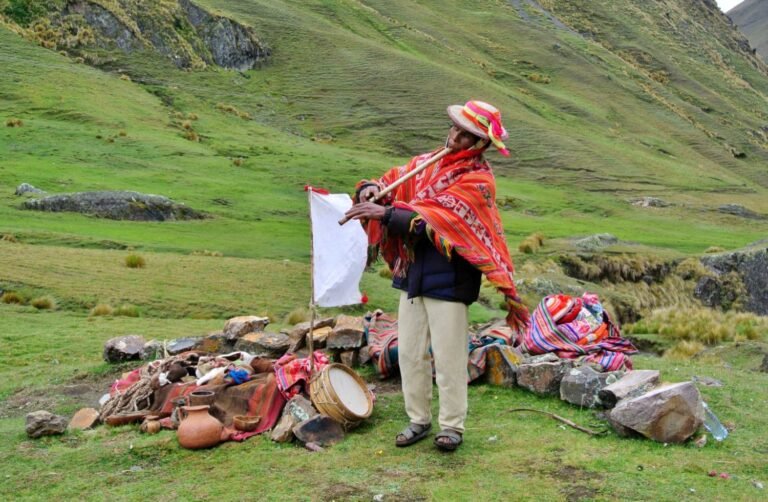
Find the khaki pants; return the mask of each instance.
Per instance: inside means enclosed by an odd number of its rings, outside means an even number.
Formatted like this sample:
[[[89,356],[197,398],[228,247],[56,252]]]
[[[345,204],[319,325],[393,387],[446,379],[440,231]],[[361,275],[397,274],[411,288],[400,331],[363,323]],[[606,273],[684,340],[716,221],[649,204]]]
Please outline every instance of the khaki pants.
[[[402,291],[399,305],[398,326],[398,345],[399,363],[406,411],[412,423],[421,424],[431,423],[432,373],[429,350],[430,342],[435,365],[436,381],[439,393],[439,424],[442,429],[450,429],[462,433],[467,412],[468,316],[468,306],[462,303],[419,297],[408,299],[406,293]]]

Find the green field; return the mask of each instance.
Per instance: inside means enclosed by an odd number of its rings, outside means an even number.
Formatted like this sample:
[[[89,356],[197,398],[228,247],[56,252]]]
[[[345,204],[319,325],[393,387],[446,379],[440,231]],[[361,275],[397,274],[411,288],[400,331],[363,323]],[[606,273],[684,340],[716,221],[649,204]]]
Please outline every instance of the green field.
[[[765,377],[756,371],[764,345],[726,346],[690,363],[640,356],[638,367],[659,368],[670,382],[705,375],[723,380],[723,388],[701,388],[707,402],[736,427],[728,441],[701,449],[606,437],[592,439],[540,416],[505,414],[504,409],[526,406],[550,410],[583,423],[597,424],[592,412],[512,390],[477,385],[471,388],[467,443],[455,456],[439,456],[428,443],[404,450],[392,448],[392,437],[405,420],[401,395],[386,386],[372,420],[328,452],[314,454],[258,438],[204,452],[180,451],[171,433],[143,437],[130,426],[33,441],[23,436],[23,415],[39,406],[67,415],[93,400],[121,371],[100,361],[104,340],[131,332],[158,339],[207,334],[233,315],[268,315],[279,329],[289,313],[309,302],[309,229],[304,184],[350,193],[354,183],[441,145],[449,125],[444,107],[474,98],[490,101],[502,110],[511,157],[490,153],[509,247],[523,279],[536,279],[542,262],[572,249],[570,238],[608,232],[622,240],[620,249],[673,258],[699,255],[714,246],[731,250],[766,238],[768,221],[723,214],[717,207],[734,203],[768,216],[768,68],[740,45],[741,36],[709,2],[674,0],[653,2],[597,1],[329,0],[198,0],[197,4],[251,26],[272,49],[270,60],[253,71],[179,69],[157,52],[80,48],[94,65],[80,63],[76,53],[42,48],[7,15],[0,15],[0,288],[29,300],[50,295],[58,308],[41,312],[28,305],[0,305],[0,426],[4,456],[0,491],[16,498],[163,499],[372,500],[468,499],[609,500],[757,500],[762,493],[751,481],[768,482],[763,459],[768,449],[761,427]],[[52,194],[99,190],[127,190],[162,195],[209,214],[205,220],[154,223],[117,221],[70,213],[24,211],[14,189],[24,181]],[[394,312],[397,297],[376,267],[363,277],[370,304],[342,309],[358,315],[374,307]],[[175,22],[163,14],[171,1],[97,0],[120,15],[138,6],[169,27]],[[88,317],[97,304],[133,307],[140,317]],[[519,254],[518,243],[536,231],[547,238],[540,255]],[[501,314],[488,300],[471,308],[476,323]],[[662,198],[669,207],[639,208],[629,200],[649,196]],[[10,5],[58,5],[48,0],[0,0],[0,14]],[[124,258],[134,252],[147,260],[144,269],[127,269]],[[731,480],[707,478],[708,470],[729,471]],[[70,396],[65,389],[84,384],[88,392]],[[609,287],[570,281],[585,289]]]

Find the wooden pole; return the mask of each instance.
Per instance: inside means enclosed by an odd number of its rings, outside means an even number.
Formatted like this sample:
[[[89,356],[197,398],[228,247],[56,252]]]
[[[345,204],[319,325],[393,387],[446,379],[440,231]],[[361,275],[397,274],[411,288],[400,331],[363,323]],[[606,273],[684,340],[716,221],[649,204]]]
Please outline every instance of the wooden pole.
[[[374,202],[378,201],[391,192],[399,186],[425,169],[438,161],[453,151],[446,147],[418,165],[410,172],[398,179],[378,193],[372,200]],[[349,219],[345,217],[338,221],[339,225],[344,225]]]
[[[310,323],[307,342],[309,350],[309,357],[310,361],[309,378],[311,380],[314,369],[314,338],[313,333],[316,308],[314,294],[314,245],[313,240],[312,217],[311,207],[312,187],[309,187],[307,191],[308,193],[308,206],[310,225],[310,284],[311,296],[309,306],[311,312],[310,319]]]

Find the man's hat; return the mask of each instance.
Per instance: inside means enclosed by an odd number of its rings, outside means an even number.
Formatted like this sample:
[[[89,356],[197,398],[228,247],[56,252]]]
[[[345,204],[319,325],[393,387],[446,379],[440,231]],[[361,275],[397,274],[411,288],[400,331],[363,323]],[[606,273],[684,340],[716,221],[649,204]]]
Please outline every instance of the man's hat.
[[[483,139],[490,139],[494,145],[503,155],[508,156],[509,152],[502,141],[507,138],[508,134],[501,122],[501,115],[499,110],[492,105],[481,101],[472,100],[463,105],[452,105],[447,108],[447,112],[455,125]]]

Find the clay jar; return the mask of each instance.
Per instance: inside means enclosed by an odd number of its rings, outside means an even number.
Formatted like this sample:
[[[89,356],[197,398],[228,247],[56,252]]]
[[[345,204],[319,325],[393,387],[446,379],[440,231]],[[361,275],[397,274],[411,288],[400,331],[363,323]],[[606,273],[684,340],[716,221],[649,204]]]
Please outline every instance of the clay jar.
[[[208,413],[209,406],[205,405],[199,406],[185,406],[180,408],[181,422],[177,431],[177,437],[180,445],[185,448],[192,449],[197,449],[206,448],[217,445],[221,440],[221,435],[223,427],[222,423]]]
[[[193,406],[212,405],[216,398],[215,392],[208,390],[197,390],[192,392],[188,395],[189,405]]]

